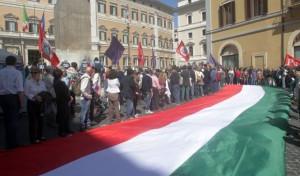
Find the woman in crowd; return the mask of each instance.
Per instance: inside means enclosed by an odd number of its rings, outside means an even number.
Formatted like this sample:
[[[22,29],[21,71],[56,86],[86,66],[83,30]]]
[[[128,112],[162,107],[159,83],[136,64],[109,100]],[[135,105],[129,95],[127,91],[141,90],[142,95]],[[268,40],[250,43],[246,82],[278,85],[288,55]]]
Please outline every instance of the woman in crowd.
[[[53,73],[54,79],[54,84],[53,84],[56,96],[57,111],[57,115],[58,131],[59,136],[64,137],[71,133],[71,131],[69,125],[70,111],[71,103],[73,99],[70,93],[68,86],[61,80],[63,75],[63,72],[59,69],[55,69]]]
[[[118,77],[117,79],[117,74],[116,70],[112,69],[107,76],[107,87],[106,91],[108,95],[108,113],[107,117],[109,120],[109,121],[113,120],[114,115],[115,117],[115,121],[120,121],[120,104],[119,99],[120,87],[120,83]]]
[[[41,93],[47,91],[44,81],[41,80],[41,76],[40,71],[36,66],[32,66],[30,70],[30,74],[31,74],[30,78],[26,79],[24,88],[25,94],[28,100],[27,102],[27,106],[29,122],[29,132],[30,142],[33,143],[38,143],[42,140],[45,140],[45,137],[43,135],[43,124],[42,105],[43,97],[42,99]]]

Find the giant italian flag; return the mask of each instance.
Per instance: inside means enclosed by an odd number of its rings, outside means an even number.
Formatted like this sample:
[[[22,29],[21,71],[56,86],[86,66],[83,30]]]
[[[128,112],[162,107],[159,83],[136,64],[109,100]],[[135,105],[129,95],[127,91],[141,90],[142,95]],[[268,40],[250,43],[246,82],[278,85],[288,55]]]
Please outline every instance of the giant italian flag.
[[[289,97],[283,90],[273,88],[256,86],[227,86],[215,94],[194,100],[185,104],[137,119],[131,120],[76,134],[71,137],[50,140],[41,144],[18,149],[0,154],[0,168],[2,176],[17,175],[76,176],[165,176],[169,175],[180,176],[274,176],[285,174],[284,161],[284,125],[288,116],[289,106]]]

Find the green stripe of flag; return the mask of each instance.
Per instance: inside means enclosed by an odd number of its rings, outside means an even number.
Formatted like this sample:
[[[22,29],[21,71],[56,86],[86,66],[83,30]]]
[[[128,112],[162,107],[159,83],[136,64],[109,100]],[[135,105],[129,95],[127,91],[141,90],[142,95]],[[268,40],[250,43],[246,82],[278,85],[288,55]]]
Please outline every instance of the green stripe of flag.
[[[284,156],[284,141],[283,139],[287,125],[288,112],[289,112],[290,99],[285,91],[275,88],[265,87],[264,89],[266,93],[264,97],[255,105],[243,113],[231,124],[222,130],[205,145],[204,147],[200,149],[171,175],[175,176],[255,176],[280,176],[285,175]]]
[[[26,9],[25,5],[23,4],[22,16],[23,28],[23,32],[25,32],[28,28],[29,19]]]

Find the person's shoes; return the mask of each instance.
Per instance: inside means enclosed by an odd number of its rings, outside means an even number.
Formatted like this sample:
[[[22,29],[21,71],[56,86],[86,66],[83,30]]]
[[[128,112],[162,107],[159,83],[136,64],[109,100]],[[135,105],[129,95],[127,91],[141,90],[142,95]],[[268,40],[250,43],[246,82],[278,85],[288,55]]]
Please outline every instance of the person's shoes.
[[[43,136],[38,140],[42,141],[46,141],[47,140],[46,137]]]
[[[148,114],[152,114],[153,112],[150,110],[148,110],[144,113]]]
[[[93,126],[98,125],[98,122],[94,121],[91,121],[90,125]]]

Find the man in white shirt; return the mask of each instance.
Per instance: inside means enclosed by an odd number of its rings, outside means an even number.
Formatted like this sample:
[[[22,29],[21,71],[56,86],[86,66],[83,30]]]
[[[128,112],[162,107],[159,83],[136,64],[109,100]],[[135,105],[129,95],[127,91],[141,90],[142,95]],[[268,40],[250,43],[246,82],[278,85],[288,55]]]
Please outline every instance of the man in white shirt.
[[[20,108],[23,109],[24,105],[23,98],[23,94],[24,90],[23,85],[23,79],[22,75],[20,71],[16,70],[15,66],[17,58],[13,56],[8,56],[6,59],[6,67],[0,70],[0,105],[3,111],[4,115],[4,121],[6,140],[6,145],[7,149],[12,149],[17,147],[17,141],[16,136],[18,115]]]
[[[80,118],[81,130],[83,130],[89,127],[90,125],[89,113],[91,101],[92,99],[92,82],[91,78],[93,71],[92,67],[88,66],[86,69],[86,73],[81,77],[81,83],[80,87],[81,93],[81,109]]]

